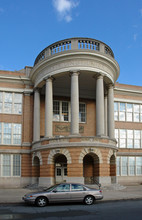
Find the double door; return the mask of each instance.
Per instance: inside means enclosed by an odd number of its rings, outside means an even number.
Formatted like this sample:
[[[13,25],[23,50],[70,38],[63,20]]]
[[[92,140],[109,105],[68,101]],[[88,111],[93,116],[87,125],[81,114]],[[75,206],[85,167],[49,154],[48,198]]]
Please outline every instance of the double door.
[[[66,182],[67,178],[67,164],[66,164],[59,163],[55,165],[55,177],[56,183]]]

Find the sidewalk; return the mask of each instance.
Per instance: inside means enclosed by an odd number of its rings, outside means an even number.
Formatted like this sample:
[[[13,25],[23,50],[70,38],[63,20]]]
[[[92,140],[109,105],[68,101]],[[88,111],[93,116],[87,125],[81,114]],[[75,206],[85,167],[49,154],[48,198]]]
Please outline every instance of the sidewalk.
[[[142,199],[142,185],[135,185],[137,186],[132,186],[118,187],[114,186],[108,187],[103,188],[102,190],[104,198],[99,202],[116,201],[125,200]],[[15,203],[19,204],[20,203],[25,203],[22,201],[22,197],[27,193],[38,191],[37,189],[27,189],[23,188],[19,189],[0,189],[0,204],[8,204]]]

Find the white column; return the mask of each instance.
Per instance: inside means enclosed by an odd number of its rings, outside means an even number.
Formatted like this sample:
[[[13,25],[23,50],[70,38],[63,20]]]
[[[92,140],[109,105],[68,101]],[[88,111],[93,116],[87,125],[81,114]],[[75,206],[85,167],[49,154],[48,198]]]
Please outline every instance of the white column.
[[[96,80],[96,135],[99,136],[104,136],[104,87],[103,76],[101,75],[99,75]]]
[[[71,135],[78,135],[79,133],[79,86],[78,77],[79,73],[77,71],[73,71],[72,73],[71,71]]]
[[[33,124],[34,122],[33,131],[33,141],[39,141],[40,139],[40,93],[38,88],[34,90],[34,120]]]
[[[45,96],[45,137],[52,137],[53,135],[52,120],[53,122],[53,90],[52,86],[53,87],[52,83],[53,79],[52,77],[48,77],[46,80]]]
[[[104,98],[104,132],[106,137],[108,135],[108,131],[107,118],[108,113],[107,108],[107,93],[105,93]]]
[[[110,138],[114,138],[114,131],[115,127],[114,122],[114,87],[111,83],[108,88],[108,135]]]

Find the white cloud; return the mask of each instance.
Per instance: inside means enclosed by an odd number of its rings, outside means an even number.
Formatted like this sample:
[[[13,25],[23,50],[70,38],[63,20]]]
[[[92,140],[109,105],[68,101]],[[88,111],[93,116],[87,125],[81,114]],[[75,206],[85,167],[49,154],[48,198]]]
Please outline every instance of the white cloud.
[[[71,13],[73,8],[76,8],[79,4],[80,3],[75,0],[52,0],[54,8],[55,8],[58,14],[60,20],[64,20],[63,19],[67,22],[70,22],[72,19],[72,13]]]
[[[138,34],[134,34],[133,37],[134,41],[138,40],[137,39]]]

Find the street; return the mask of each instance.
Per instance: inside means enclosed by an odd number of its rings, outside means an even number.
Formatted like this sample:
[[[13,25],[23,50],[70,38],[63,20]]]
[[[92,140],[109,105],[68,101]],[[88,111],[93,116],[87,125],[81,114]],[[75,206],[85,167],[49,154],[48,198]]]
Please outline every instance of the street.
[[[135,201],[129,201],[107,202],[109,203],[97,202],[96,204],[89,206],[82,204],[59,204],[61,205],[54,204],[43,208],[39,208],[35,206],[31,205],[22,204],[16,205],[4,205],[6,204],[0,205],[0,220],[11,219],[19,220],[23,219],[30,220],[34,219],[35,220],[41,220],[45,219],[52,220],[73,220],[71,219],[78,220],[95,220],[93,219],[102,220],[114,219],[117,220],[128,220],[126,219],[133,220],[141,220],[142,218],[142,200],[139,200]]]

